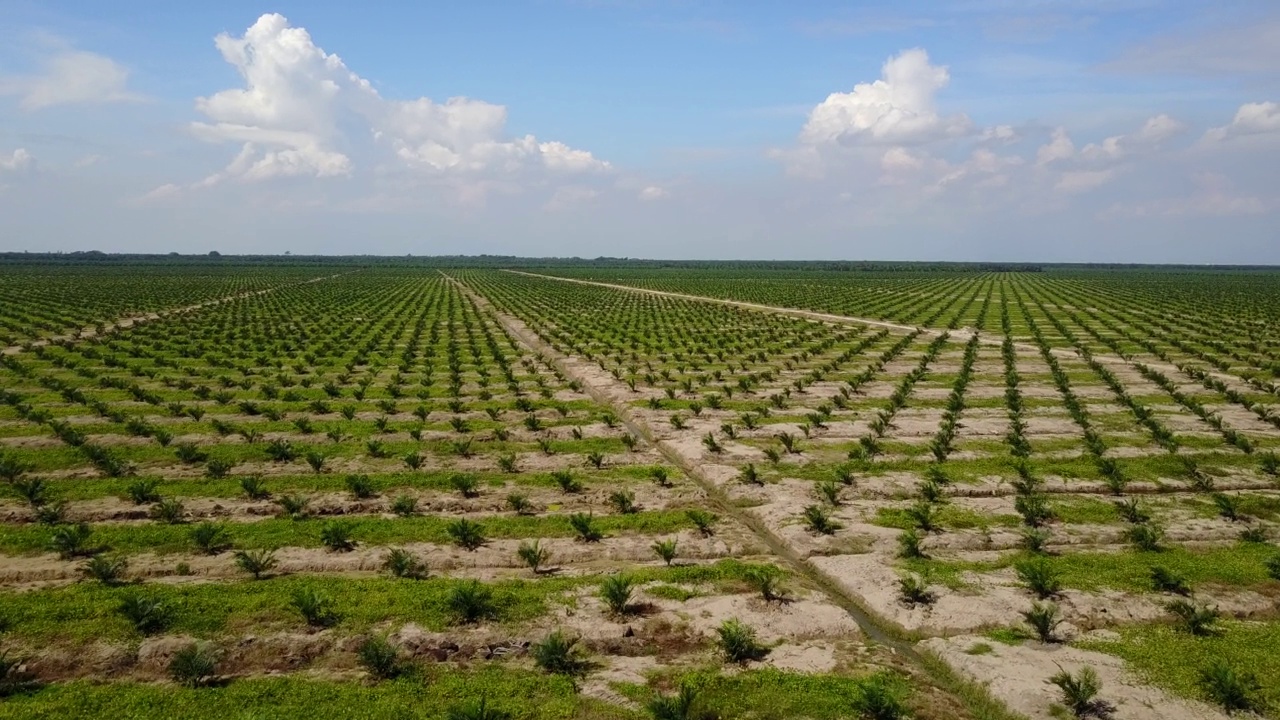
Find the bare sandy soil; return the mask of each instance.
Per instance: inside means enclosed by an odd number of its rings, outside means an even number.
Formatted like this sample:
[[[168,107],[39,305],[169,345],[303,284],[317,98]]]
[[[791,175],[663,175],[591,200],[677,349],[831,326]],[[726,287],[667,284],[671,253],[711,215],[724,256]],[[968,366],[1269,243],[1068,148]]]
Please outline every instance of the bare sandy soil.
[[[993,642],[981,637],[963,636],[930,639],[921,643],[921,647],[935,653],[966,676],[986,686],[990,692],[1015,711],[1035,720],[1050,720],[1056,717],[1049,710],[1060,698],[1057,687],[1048,682],[1050,677],[1063,670],[1075,673],[1086,666],[1094,668],[1103,684],[1100,697],[1116,706],[1116,717],[1128,720],[1226,720],[1227,715],[1203,703],[1173,697],[1159,689],[1144,683],[1125,669],[1123,661],[1113,656],[1062,645],[1044,645],[1032,642],[1011,646]],[[985,654],[973,654],[970,650],[979,645],[991,647]]]

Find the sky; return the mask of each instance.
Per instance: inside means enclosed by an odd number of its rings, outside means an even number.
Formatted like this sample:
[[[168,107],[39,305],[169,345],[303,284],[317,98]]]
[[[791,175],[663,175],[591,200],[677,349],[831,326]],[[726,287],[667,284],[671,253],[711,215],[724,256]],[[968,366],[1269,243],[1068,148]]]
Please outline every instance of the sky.
[[[424,255],[461,254],[699,259],[827,259],[1280,264],[1280,5],[1273,0],[984,0],[869,2],[720,0],[481,0],[469,2],[162,2],[151,0],[1,0],[0,5],[0,250]]]

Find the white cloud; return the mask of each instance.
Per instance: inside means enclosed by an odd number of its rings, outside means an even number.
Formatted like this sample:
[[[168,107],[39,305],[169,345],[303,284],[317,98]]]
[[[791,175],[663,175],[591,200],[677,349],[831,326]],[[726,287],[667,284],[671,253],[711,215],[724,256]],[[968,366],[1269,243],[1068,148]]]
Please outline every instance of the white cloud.
[[[1052,133],[1050,142],[1040,147],[1037,152],[1036,164],[1042,166],[1058,161],[1072,158],[1075,154],[1075,146],[1064,127],[1058,127]]]
[[[504,137],[507,112],[503,106],[461,96],[438,102],[425,97],[407,101],[384,99],[369,82],[349,69],[341,58],[318,47],[304,28],[292,27],[281,14],[265,14],[240,37],[220,34],[214,42],[225,60],[236,68],[245,85],[197,99],[196,108],[210,120],[190,124],[193,135],[206,141],[242,143],[240,153],[227,167],[198,183],[204,187],[228,180],[257,181],[283,177],[346,177],[384,148],[387,159],[430,176],[496,176],[541,172],[568,174],[608,170],[610,164],[563,143],[540,141],[531,135],[510,139]],[[471,182],[471,196],[487,184]]]
[[[1242,136],[1280,133],[1280,103],[1272,102],[1245,103],[1238,110],[1230,124],[1209,130],[1204,139],[1214,141],[1220,141]]]
[[[669,191],[662,187],[654,185],[650,185],[641,189],[638,195],[638,199],[646,201],[653,201],[669,197]]]
[[[1185,131],[1185,124],[1165,114],[1161,114],[1148,119],[1139,130],[1131,134],[1110,136],[1100,142],[1087,144],[1078,151],[1065,128],[1059,127],[1053,131],[1049,142],[1039,148],[1037,152],[1037,166],[1043,166],[1070,161],[1078,165],[1098,167],[1117,163],[1137,153],[1151,151],[1167,140]]]
[[[883,154],[880,161],[881,169],[889,173],[900,171],[916,170],[923,166],[924,160],[922,156],[902,147],[892,147]]]
[[[912,49],[891,58],[883,66],[882,79],[869,83],[859,83],[849,93],[833,93],[811,111],[800,135],[800,142],[810,145],[836,144],[849,145],[872,143],[913,144],[962,135],[970,131],[973,123],[963,114],[941,117],[935,107],[934,95],[950,82],[947,67],[930,65],[928,54],[923,49]]]
[[[1069,171],[1062,174],[1055,186],[1056,190],[1067,193],[1081,193],[1098,188],[1114,179],[1115,171],[1111,169],[1099,170]]]
[[[127,89],[129,71],[111,58],[91,52],[74,50],[60,42],[58,51],[44,59],[40,72],[32,75],[0,78],[0,95],[20,95],[19,105],[23,110],[32,111],[54,106],[73,104],[93,104],[141,100],[140,96]]]
[[[1163,113],[1147,120],[1141,128],[1133,134],[1108,137],[1100,143],[1087,145],[1081,150],[1080,157],[1086,161],[1099,162],[1116,161],[1136,152],[1150,150],[1185,130],[1185,124]]]
[[[28,151],[23,148],[19,148],[14,150],[8,158],[0,157],[0,171],[15,173],[26,173],[34,170],[35,166],[35,159]]]
[[[128,200],[125,204],[136,206],[148,205],[163,201],[177,196],[181,194],[182,188],[175,184],[169,183],[157,187],[140,196]]]
[[[1149,144],[1157,144],[1173,138],[1186,130],[1186,125],[1164,113],[1149,119],[1139,131],[1133,136],[1136,141]]]
[[[984,129],[979,138],[980,142],[991,144],[1009,144],[1014,143],[1020,140],[1021,136],[1013,126],[1009,125],[1000,125],[993,127]]]

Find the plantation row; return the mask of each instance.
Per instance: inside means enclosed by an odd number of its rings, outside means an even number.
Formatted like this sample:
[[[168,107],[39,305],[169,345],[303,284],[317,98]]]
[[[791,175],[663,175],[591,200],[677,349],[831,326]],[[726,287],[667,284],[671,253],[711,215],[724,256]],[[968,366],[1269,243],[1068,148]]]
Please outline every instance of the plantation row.
[[[50,267],[11,265],[0,268],[0,348],[51,336],[76,335],[95,325],[99,330],[119,319],[178,309],[221,298],[266,290],[281,285],[305,281],[332,274],[335,270],[294,267],[248,270],[236,267],[98,269],[69,266]]]
[[[714,481],[739,505],[881,619],[906,631],[947,634],[947,643],[930,646],[958,668],[973,667],[989,654],[1022,663],[1027,637],[1043,643],[1069,641],[1096,664],[1104,651],[1130,660],[1132,672],[1173,692],[1233,709],[1274,707],[1279,690],[1274,663],[1259,656],[1274,636],[1280,553],[1273,544],[1280,499],[1274,489],[1280,433],[1269,419],[1265,388],[1221,386],[1157,342],[1126,344],[1140,335],[1096,330],[1055,288],[990,275],[973,281],[980,292],[955,294],[956,315],[930,307],[940,317],[995,313],[993,327],[981,334],[910,331],[813,322],[730,306],[508,273],[472,272],[457,276],[537,333]],[[1157,641],[1180,648],[1177,662],[1144,649]],[[1002,671],[994,665],[972,675],[993,681]],[[718,322],[699,325],[697,307]],[[1226,609],[1241,621],[1225,622]]]
[[[859,274],[855,277],[828,273],[756,273],[624,270],[611,271],[557,270],[555,274],[651,289],[898,322],[927,327],[994,329],[1002,306],[1016,302],[1012,291],[1043,299],[1053,315],[1118,341],[1132,352],[1149,351],[1152,343],[1192,364],[1236,375],[1263,392],[1275,395],[1280,366],[1275,359],[1280,343],[1280,283],[1273,274],[1159,273],[1062,273],[961,275]],[[1017,323],[1017,335],[1025,337],[1025,324]],[[1065,338],[1052,337],[1056,345]]]
[[[92,715],[212,717],[267,712],[274,717],[356,714],[388,717],[531,718],[747,717],[763,711],[781,717],[984,717],[981,698],[961,700],[954,678],[924,673],[886,649],[867,644],[841,605],[767,551],[768,544],[625,421],[627,407],[592,400],[586,380],[518,342],[483,300],[437,274],[380,268],[301,282],[264,270],[263,294],[236,292],[185,313],[164,314],[148,323],[28,346],[4,357],[0,377],[0,681],[0,718]],[[798,340],[782,322],[759,364],[801,350],[830,352],[826,328]]]

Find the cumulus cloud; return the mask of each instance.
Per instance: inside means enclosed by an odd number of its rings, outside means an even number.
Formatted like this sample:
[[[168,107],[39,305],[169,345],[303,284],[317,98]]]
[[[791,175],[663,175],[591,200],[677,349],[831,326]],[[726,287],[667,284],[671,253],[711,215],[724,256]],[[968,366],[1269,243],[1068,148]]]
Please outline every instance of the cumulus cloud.
[[[1037,154],[1037,165],[1048,165],[1057,161],[1071,159],[1075,154],[1075,146],[1065,128],[1059,127],[1053,131],[1049,142],[1038,149]]]
[[[1022,138],[1020,134],[1012,125],[1001,125],[984,129],[979,137],[979,141],[988,144],[1009,144],[1017,142]]]
[[[507,112],[503,106],[460,96],[437,102],[425,97],[406,101],[383,98],[369,81],[351,71],[340,57],[317,46],[305,28],[294,27],[280,14],[265,14],[239,37],[221,33],[214,41],[223,58],[239,72],[244,84],[196,100],[196,108],[209,120],[191,123],[191,132],[202,141],[240,143],[240,151],[227,167],[197,183],[203,187],[231,180],[251,182],[286,177],[338,177],[348,175],[381,149],[403,166],[433,176],[498,176],[537,172],[572,174],[609,170],[611,166],[585,151],[557,142],[540,141],[532,135],[508,139],[505,135]]]
[[[1225,126],[1210,129],[1206,134],[1206,140],[1221,141],[1243,136],[1280,133],[1280,103],[1272,102],[1245,103],[1237,111],[1231,123]]]
[[[57,51],[44,59],[39,72],[29,75],[0,78],[0,94],[19,96],[19,107],[29,112],[53,106],[75,104],[92,104],[141,100],[140,96],[127,89],[129,71],[111,58],[95,53],[72,49],[59,42]]]
[[[9,173],[26,173],[34,170],[35,166],[35,160],[31,154],[23,148],[19,148],[14,150],[8,158],[0,157],[0,170]]]
[[[964,114],[942,116],[935,107],[935,94],[948,85],[950,78],[947,67],[931,65],[928,55],[923,49],[912,49],[890,58],[883,66],[881,80],[856,84],[852,92],[831,94],[811,111],[800,135],[800,142],[811,145],[836,144],[846,145],[867,144],[914,144],[969,133],[973,124]]]

